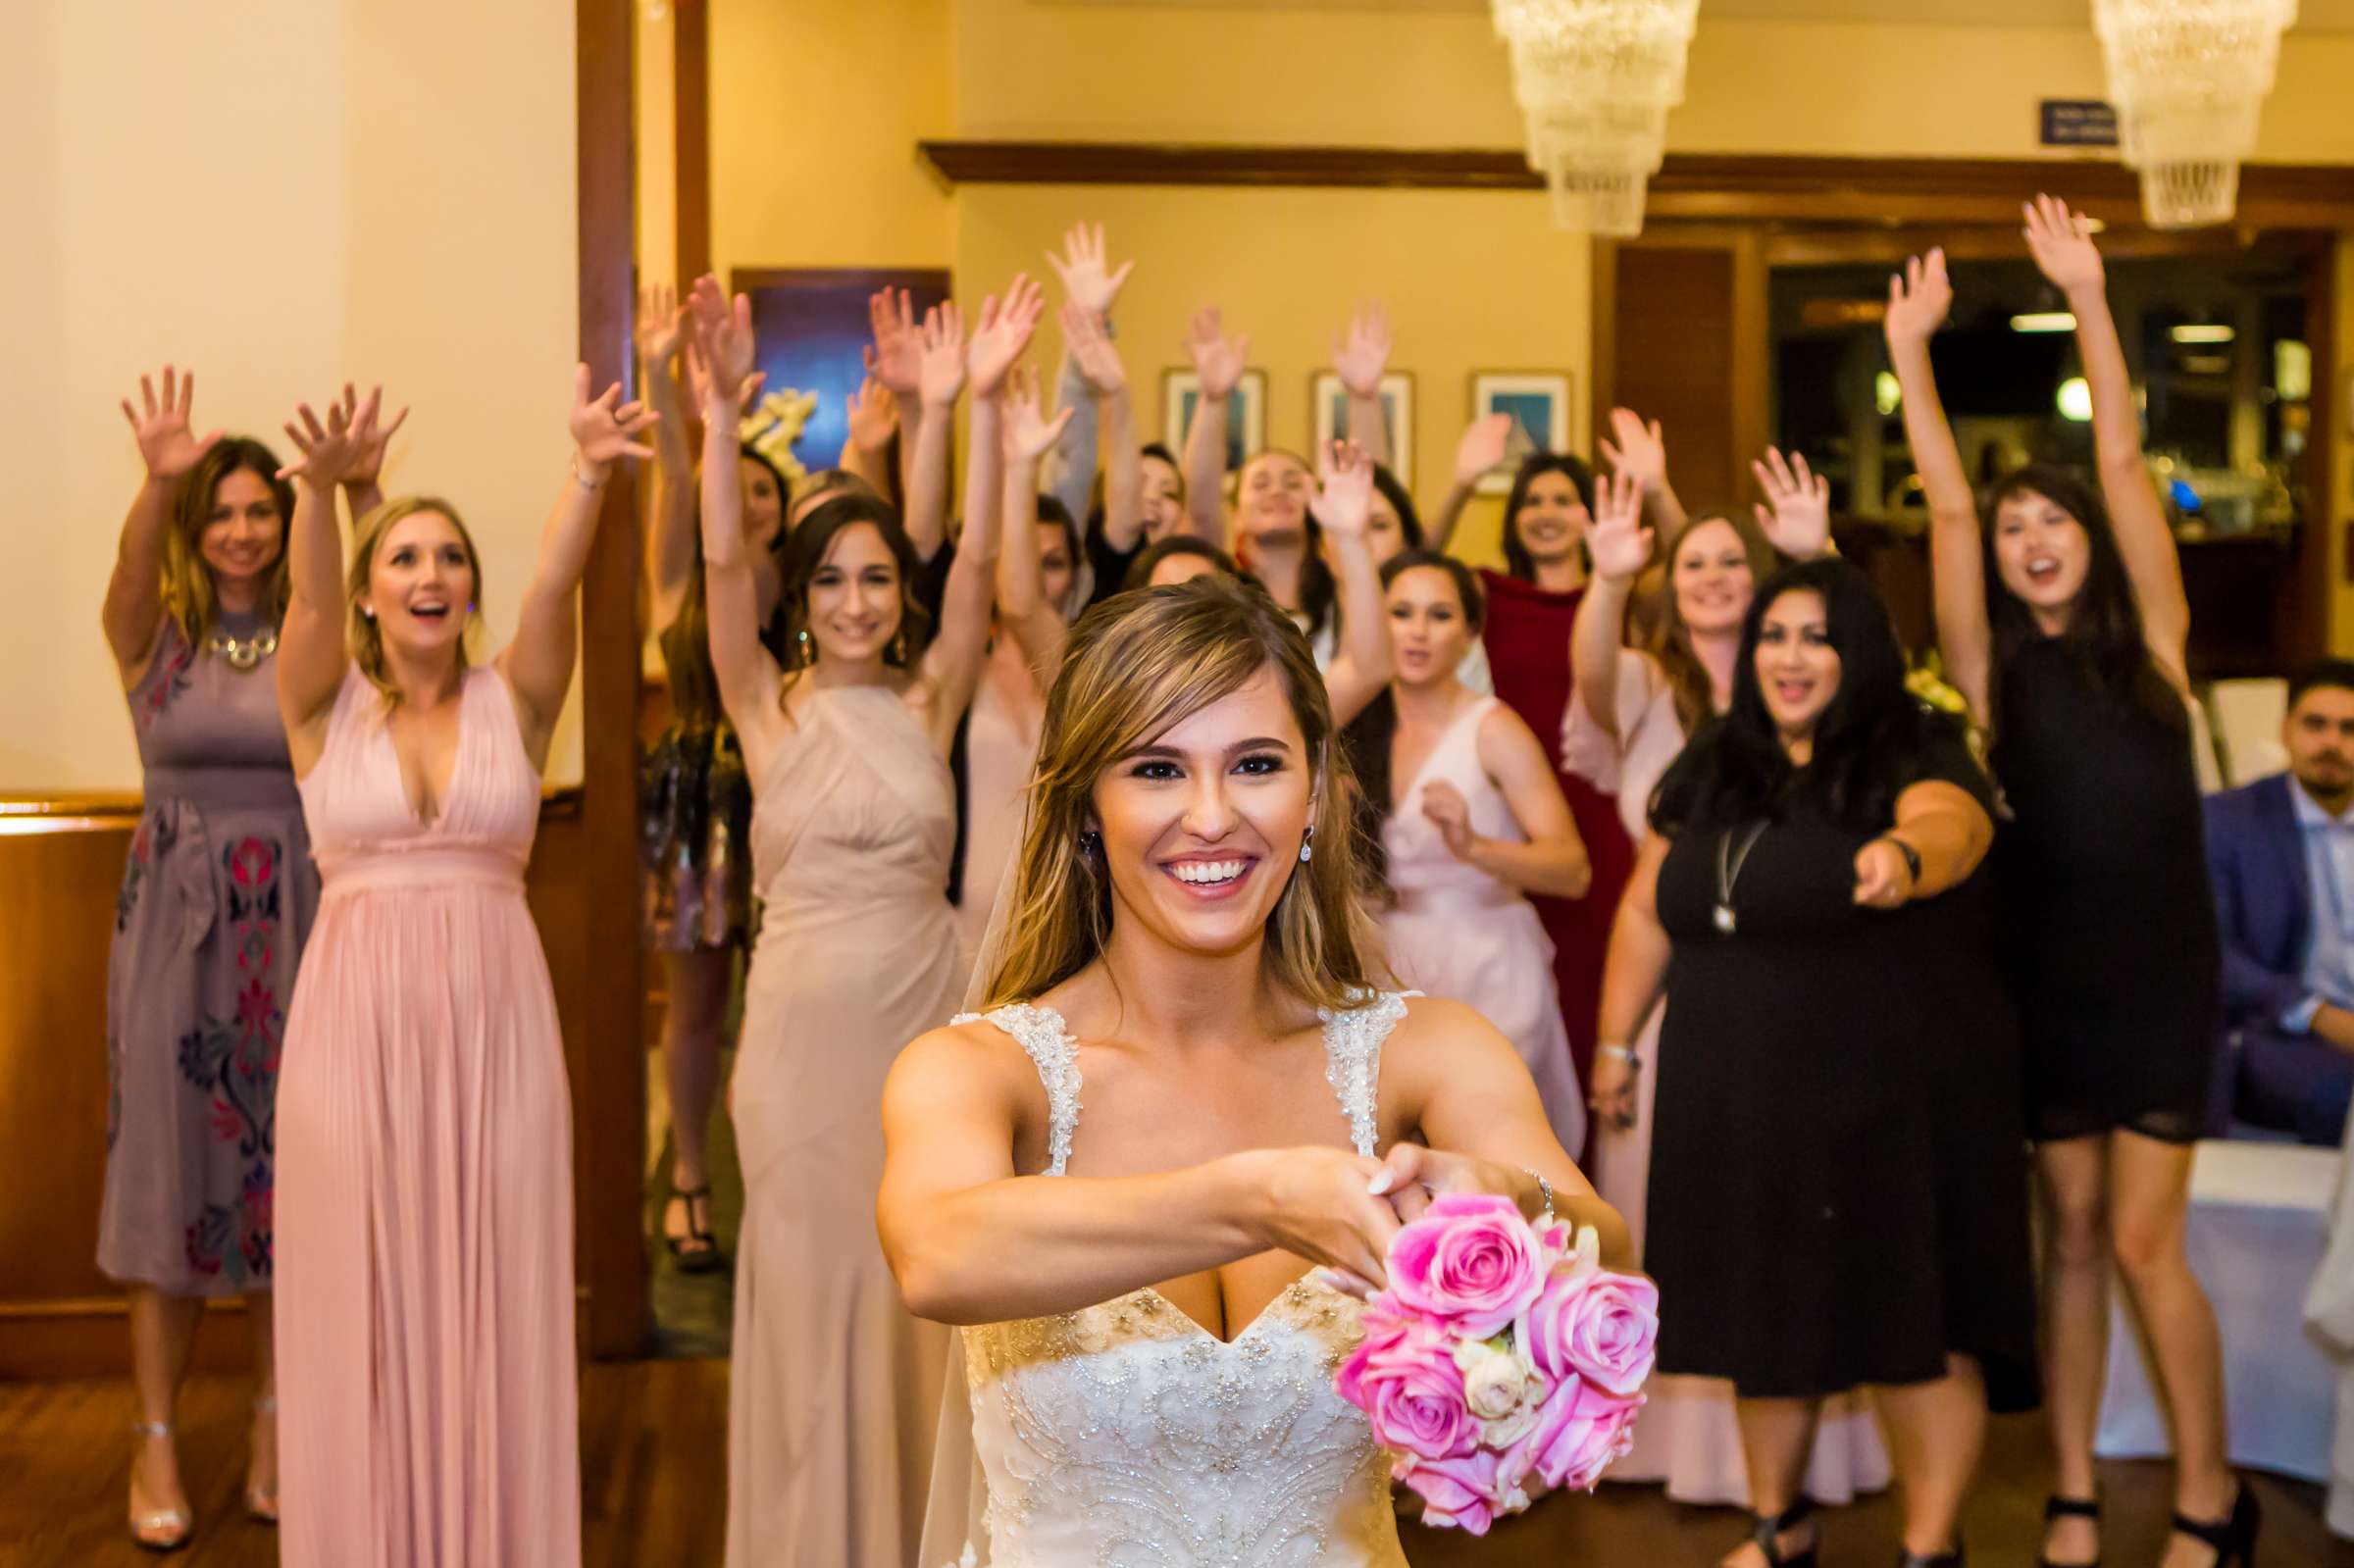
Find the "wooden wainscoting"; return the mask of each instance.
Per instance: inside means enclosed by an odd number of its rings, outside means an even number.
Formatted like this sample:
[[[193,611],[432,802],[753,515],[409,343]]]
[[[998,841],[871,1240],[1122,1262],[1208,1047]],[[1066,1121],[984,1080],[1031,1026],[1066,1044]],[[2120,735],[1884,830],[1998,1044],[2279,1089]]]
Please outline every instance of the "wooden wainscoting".
[[[94,1251],[103,1182],[108,1092],[104,1001],[115,900],[138,808],[134,797],[0,805],[0,928],[9,937],[0,968],[0,1379],[107,1375],[128,1369],[124,1297],[94,1265]],[[547,797],[526,885],[554,984],[575,1105],[576,1232],[586,1253],[592,1210],[586,1196],[612,1185],[602,1163],[613,1156],[588,1131],[583,1112],[591,995],[589,866],[580,790],[562,790]],[[198,1365],[221,1370],[247,1365],[246,1332],[239,1302],[208,1315],[197,1345]],[[635,1198],[626,1224],[636,1234]]]

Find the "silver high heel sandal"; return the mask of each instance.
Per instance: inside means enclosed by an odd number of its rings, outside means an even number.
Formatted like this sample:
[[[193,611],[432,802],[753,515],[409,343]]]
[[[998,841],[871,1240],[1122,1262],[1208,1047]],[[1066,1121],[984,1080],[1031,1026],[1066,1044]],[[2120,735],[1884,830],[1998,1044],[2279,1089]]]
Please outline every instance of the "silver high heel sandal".
[[[187,1546],[192,1536],[193,1520],[187,1509],[170,1508],[129,1514],[128,1522],[133,1543],[148,1551],[161,1554],[178,1552]],[[132,1431],[139,1439],[171,1438],[176,1430],[173,1423],[135,1422]]]
[[[250,1517],[262,1523],[277,1525],[280,1518],[276,1481],[267,1488],[248,1485],[244,1493],[245,1506]],[[263,1396],[252,1402],[256,1418],[267,1416],[275,1420],[278,1404],[274,1396]]]

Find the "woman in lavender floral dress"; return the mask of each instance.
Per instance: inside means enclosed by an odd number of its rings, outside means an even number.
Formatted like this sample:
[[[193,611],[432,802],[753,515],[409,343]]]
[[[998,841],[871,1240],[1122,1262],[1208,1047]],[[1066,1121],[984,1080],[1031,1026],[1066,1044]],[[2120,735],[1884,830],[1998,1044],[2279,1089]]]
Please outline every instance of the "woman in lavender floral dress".
[[[281,1022],[320,892],[276,700],[274,650],[287,593],[283,544],[291,503],[271,450],[252,439],[191,434],[192,379],[166,368],[160,392],[143,377],[143,410],[124,402],[146,471],[124,524],[102,626],[124,681],[144,774],[144,800],[118,900],[108,981],[109,1145],[96,1261],[128,1290],[140,1441],[129,1478],[129,1528],[139,1545],[166,1551],[185,1543],[194,1525],[178,1469],[174,1406],[206,1300],[243,1295],[259,1376],[245,1501],[253,1517],[275,1520],[277,1481],[272,1328],[275,1105]],[[379,445],[352,496],[357,506],[373,491]]]

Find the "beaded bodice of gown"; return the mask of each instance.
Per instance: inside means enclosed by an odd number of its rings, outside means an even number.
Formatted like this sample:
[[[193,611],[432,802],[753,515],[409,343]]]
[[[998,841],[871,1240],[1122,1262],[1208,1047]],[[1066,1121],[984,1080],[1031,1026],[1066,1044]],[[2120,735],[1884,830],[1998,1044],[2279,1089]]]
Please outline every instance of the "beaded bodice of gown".
[[[976,1449],[989,1483],[991,1568],[1049,1568],[1082,1563],[1141,1568],[1403,1568],[1384,1458],[1361,1412],[1334,1392],[1334,1373],[1361,1338],[1358,1303],[1307,1277],[1292,1285],[1231,1341],[1217,1340],[1151,1287],[1073,1313],[964,1329]],[[1325,1014],[1327,1072],[1358,1153],[1375,1152],[1379,1049],[1405,1009],[1402,997],[1384,992],[1359,1008]],[[1030,1054],[1048,1090],[1050,1115],[1049,1176],[1064,1174],[1081,1104],[1076,1042],[1052,1008],[1018,1003],[987,1015]]]

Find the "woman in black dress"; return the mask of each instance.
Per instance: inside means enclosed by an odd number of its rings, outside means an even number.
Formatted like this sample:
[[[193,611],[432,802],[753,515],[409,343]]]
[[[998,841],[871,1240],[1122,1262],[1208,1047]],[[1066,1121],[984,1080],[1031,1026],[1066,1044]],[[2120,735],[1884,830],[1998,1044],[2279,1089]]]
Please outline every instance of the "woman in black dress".
[[[1612,938],[1603,994],[1602,1048],[1622,1058],[1663,986],[1666,1000],[1655,1108],[1647,1260],[1667,1302],[1659,1344],[1662,1371],[1730,1379],[1758,1529],[1728,1562],[1773,1568],[1814,1558],[1799,1489],[1821,1399],[1867,1386],[1876,1390],[1905,1492],[1905,1563],[1959,1563],[1958,1514],[1982,1443],[1985,1412],[2034,1403],[2033,1301],[2014,1028],[2003,996],[1982,860],[1993,837],[1987,786],[1956,726],[1911,697],[1886,610],[1861,572],[1832,557],[1786,568],[1761,588],[1747,614],[1729,711],[1705,725],[1663,779]],[[1628,1127],[1636,1104],[1631,1074],[1598,1111]]]
[[[2046,1370],[2058,1465],[2044,1552],[2054,1568],[2082,1568],[2100,1557],[2093,1445],[2107,1347],[2109,1268],[2115,1259],[2154,1352],[2177,1460],[2175,1532],[2163,1568],[2204,1568],[2249,1555],[2256,1527],[2253,1493],[2237,1488],[2227,1462],[2221,1359],[2213,1311],[2183,1250],[2192,1147],[2206,1120],[2210,1064],[2220,1013],[2220,964],[2188,715],[2188,609],[2174,540],[2143,457],[2131,381],[2106,299],[2102,261],[2077,215],[2048,196],[2027,209],[2026,240],[2042,273],[2069,299],[2092,399],[2099,495],[2066,470],[2034,465],[1998,481],[1989,495],[1986,536],[1932,378],[1927,342],[1952,302],[1941,253],[1915,260],[1892,284],[1886,329],[1914,455],[1929,500],[1936,615],[1945,666],[1993,738],[1992,764],[2013,816],[2002,852],[2005,915],[2026,1059],[2028,1113],[2046,1216]]]

